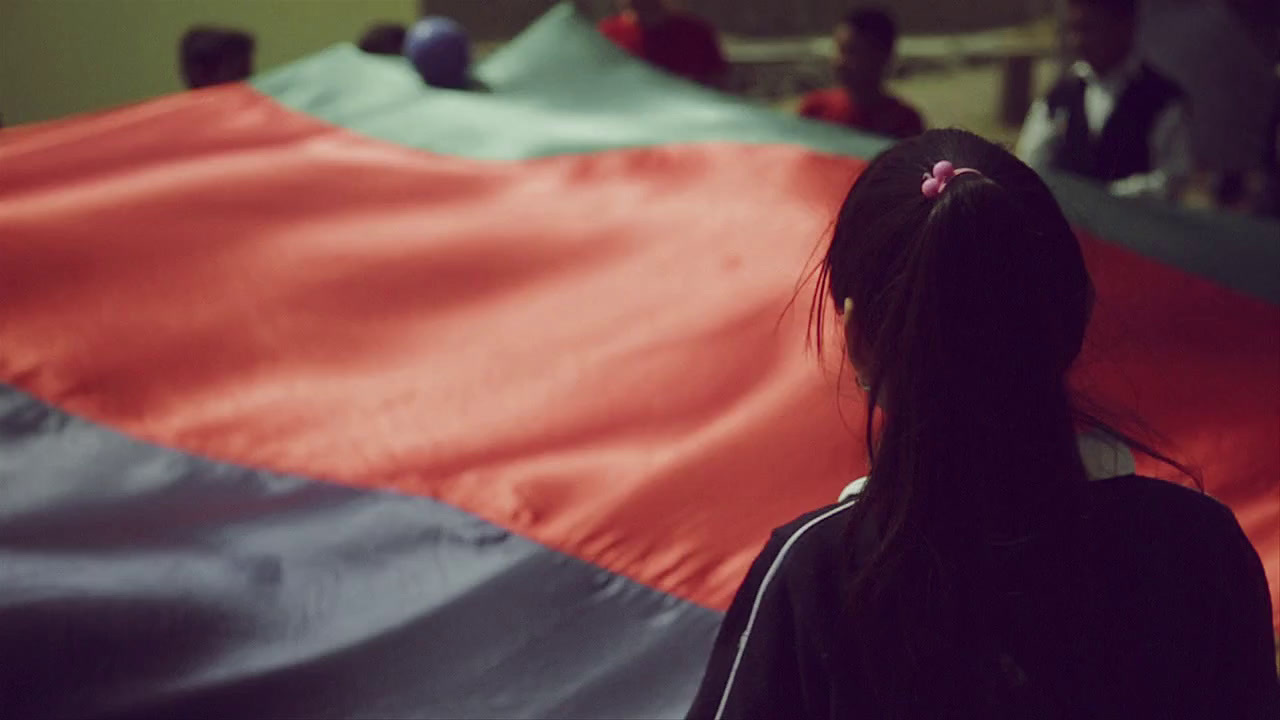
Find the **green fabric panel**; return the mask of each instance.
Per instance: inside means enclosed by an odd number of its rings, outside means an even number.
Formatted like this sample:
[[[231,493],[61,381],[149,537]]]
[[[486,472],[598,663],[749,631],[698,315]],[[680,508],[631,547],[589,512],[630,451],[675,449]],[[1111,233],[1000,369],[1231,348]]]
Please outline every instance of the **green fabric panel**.
[[[1191,210],[1156,201],[1127,200],[1113,197],[1103,188],[1083,179],[1065,174],[1047,174],[1045,178],[1072,224],[1107,242],[1122,246],[1155,260],[1203,277],[1225,287],[1280,306],[1280,221],[1204,210]]]
[[[366,55],[345,43],[255,78],[254,86],[287,106],[377,139],[434,152],[504,161],[650,145],[710,142],[801,145],[818,151],[868,158],[891,144],[887,140],[797,118],[668,76],[617,50],[566,3],[558,6],[476,67],[475,74],[488,91],[462,92],[427,88],[404,59]],[[1280,223],[1114,198],[1096,186],[1066,175],[1047,178],[1073,223],[1096,236],[1268,302],[1280,305]]]
[[[403,58],[367,56],[349,44],[339,45],[254,79],[254,86],[286,105],[372,137],[431,151],[493,160],[515,160],[550,155],[662,144],[718,141],[801,144],[823,151],[867,158],[887,146],[887,141],[744,104],[740,100],[661,73],[617,50],[566,4],[557,6],[525,32],[477,66],[475,74],[489,92],[460,92],[426,87]]]

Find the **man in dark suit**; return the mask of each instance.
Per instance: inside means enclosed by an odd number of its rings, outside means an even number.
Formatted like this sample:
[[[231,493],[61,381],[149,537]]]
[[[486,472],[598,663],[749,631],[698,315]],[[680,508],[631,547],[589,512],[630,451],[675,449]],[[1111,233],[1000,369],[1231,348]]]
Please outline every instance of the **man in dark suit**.
[[[1017,146],[1017,155],[1034,167],[1046,167],[1082,175],[1107,184],[1117,195],[1175,197],[1192,170],[1187,102],[1179,86],[1143,62],[1135,47],[1137,0],[1067,0],[1065,23],[1067,44],[1076,60],[1046,96],[1032,105]]]

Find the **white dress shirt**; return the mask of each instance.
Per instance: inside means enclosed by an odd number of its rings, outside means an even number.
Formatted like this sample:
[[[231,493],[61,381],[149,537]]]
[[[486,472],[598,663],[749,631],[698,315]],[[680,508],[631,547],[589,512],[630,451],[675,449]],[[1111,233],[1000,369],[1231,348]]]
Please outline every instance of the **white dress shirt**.
[[[1114,194],[1124,196],[1144,196],[1173,197],[1191,172],[1192,165],[1189,115],[1185,103],[1173,102],[1157,116],[1148,140],[1153,170],[1114,181],[1109,186]],[[1141,67],[1141,60],[1135,55],[1104,76],[1098,76],[1086,62],[1076,62],[1069,71],[1085,82],[1083,103],[1087,123],[1092,137],[1097,137],[1114,111],[1119,99]],[[1052,118],[1044,98],[1034,102],[1024,123],[1015,151],[1019,158],[1038,169],[1049,168],[1057,146],[1065,137],[1067,118],[1064,110],[1057,112]]]

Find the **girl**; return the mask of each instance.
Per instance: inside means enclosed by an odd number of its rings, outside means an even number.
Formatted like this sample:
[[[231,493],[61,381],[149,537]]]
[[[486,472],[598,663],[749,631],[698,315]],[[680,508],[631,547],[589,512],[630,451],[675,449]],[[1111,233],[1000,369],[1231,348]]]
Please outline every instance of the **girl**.
[[[1280,718],[1269,593],[1260,560],[1228,509],[1201,493],[1135,474],[1090,482],[1074,436],[1082,414],[1072,412],[1064,377],[1080,350],[1091,310],[1092,287],[1077,240],[1047,187],[1034,172],[1001,148],[965,131],[937,130],[900,143],[875,159],[852,187],[840,211],[815,296],[818,333],[827,298],[844,321],[846,352],[869,399],[867,422],[873,471],[848,500],[802,517],[776,531],[754,564],[725,619],[689,718]],[[881,409],[878,436],[872,430],[876,406]]]

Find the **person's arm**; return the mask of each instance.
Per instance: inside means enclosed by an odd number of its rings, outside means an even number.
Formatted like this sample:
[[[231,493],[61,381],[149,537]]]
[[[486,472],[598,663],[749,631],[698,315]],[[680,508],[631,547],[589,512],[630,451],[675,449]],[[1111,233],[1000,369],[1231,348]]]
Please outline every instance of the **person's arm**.
[[[795,718],[806,717],[798,655],[795,617],[783,582],[776,569],[770,572],[786,539],[775,534],[754,562],[725,617],[717,637],[699,690],[686,718],[690,720]]]
[[[1153,162],[1153,170],[1148,173],[1137,174],[1112,182],[1110,188],[1113,194],[1124,197],[1156,197],[1168,199],[1177,199],[1191,173],[1192,161],[1189,112],[1184,104],[1176,103],[1165,110],[1157,117],[1149,141],[1149,149]]]
[[[1051,165],[1053,154],[1060,139],[1059,129],[1051,117],[1048,104],[1042,99],[1033,102],[1024,121],[1015,150],[1016,156],[1031,167],[1043,170]]]
[[[1227,539],[1222,544],[1220,586],[1213,589],[1218,593],[1218,616],[1211,619],[1217,631],[1217,652],[1209,659],[1212,677],[1208,677],[1212,710],[1221,711],[1219,716],[1247,720],[1273,720],[1280,717],[1280,680],[1277,676],[1277,660],[1269,589],[1263,565],[1257,553],[1229,509],[1223,508]]]

